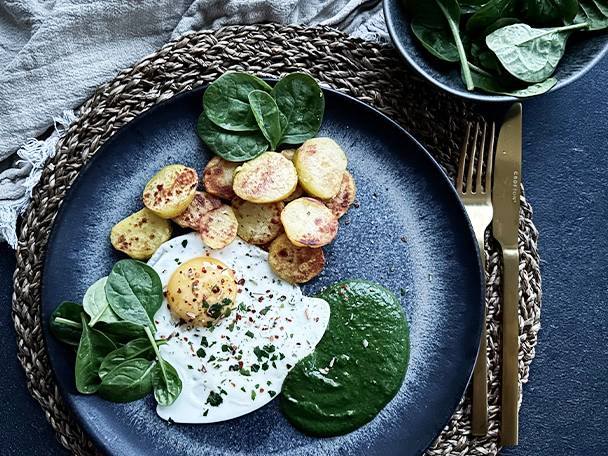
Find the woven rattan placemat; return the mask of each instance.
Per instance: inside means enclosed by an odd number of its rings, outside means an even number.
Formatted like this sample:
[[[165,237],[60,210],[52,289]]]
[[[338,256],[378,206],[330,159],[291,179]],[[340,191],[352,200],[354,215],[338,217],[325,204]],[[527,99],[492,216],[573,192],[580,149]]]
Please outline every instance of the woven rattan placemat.
[[[478,120],[470,104],[440,91],[411,73],[391,48],[353,38],[327,27],[305,27],[268,24],[253,26],[232,26],[213,31],[190,33],[170,43],[99,88],[81,108],[78,117],[59,144],[57,153],[47,164],[22,223],[17,252],[17,265],[14,277],[13,316],[17,337],[19,359],[24,367],[30,392],[40,404],[63,445],[77,454],[93,454],[97,452],[63,401],[51,370],[42,335],[40,303],[41,273],[47,242],[59,205],[81,168],[111,135],[145,109],[176,94],[212,81],[226,70],[246,70],[262,76],[275,76],[294,71],[307,71],[324,84],[354,96],[375,107],[399,123],[418,138],[453,178],[466,121]],[[500,353],[500,303],[501,271],[499,250],[494,242],[487,238],[487,306],[490,412],[490,432],[486,438],[473,438],[470,433],[470,400],[465,396],[450,421],[428,451],[428,455],[494,455],[498,452]],[[533,224],[531,208],[523,196],[519,230],[520,272],[520,343],[519,366],[521,382],[526,382],[539,327],[541,287],[537,246],[537,232]]]

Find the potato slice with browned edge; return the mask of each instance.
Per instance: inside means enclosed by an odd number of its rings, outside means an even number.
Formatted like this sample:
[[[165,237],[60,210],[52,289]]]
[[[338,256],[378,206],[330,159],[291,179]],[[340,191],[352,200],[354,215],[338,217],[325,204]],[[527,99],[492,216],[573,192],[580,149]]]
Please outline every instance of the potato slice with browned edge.
[[[307,246],[313,248],[318,248],[328,244],[336,237],[338,229],[338,221],[334,214],[321,202],[313,198],[305,197],[301,197],[291,202],[286,205],[281,214],[281,219],[287,236],[292,243],[297,246]]]
[[[132,258],[140,260],[144,260],[148,259],[153,255],[160,245],[170,239],[172,232],[172,227],[169,221],[158,216],[148,209],[145,208],[137,212],[118,222],[111,230],[110,239],[114,248],[125,253]]]
[[[238,236],[247,242],[252,244],[261,245],[268,243],[278,236],[282,229],[280,218],[280,214],[284,207],[282,202],[258,204],[242,200],[235,200],[232,205],[238,222]]]
[[[307,247],[299,247],[292,244],[285,234],[283,234],[274,240],[270,246],[268,260],[271,267],[279,277],[291,283],[304,283],[309,281],[320,273],[324,267],[325,263],[325,257],[322,249],[315,249]]]
[[[291,161],[292,161],[296,151],[296,149],[286,149],[280,152],[285,157]]]
[[[232,208],[226,205],[222,206],[206,213],[202,216],[200,221],[199,230],[203,243],[210,248],[215,249],[220,249],[230,244],[236,238],[238,229],[238,222]]]
[[[292,193],[281,201],[285,202],[289,202],[299,198],[304,195],[304,192],[300,184],[298,183],[296,187]]]
[[[333,212],[333,214],[338,218],[342,217],[348,210],[354,201],[356,194],[356,186],[353,177],[348,171],[344,171],[343,176],[342,183],[338,194],[324,204]]]
[[[239,163],[230,162],[216,156],[209,161],[204,170],[203,175],[203,183],[207,192],[218,197],[229,200],[232,200],[235,196],[233,188],[233,181],[235,169],[239,166]]]
[[[305,192],[311,195],[319,198],[325,200],[333,198],[339,192],[342,181],[344,171],[346,170],[347,160],[345,153],[337,143],[329,138],[314,138],[304,142],[297,150],[294,156],[293,161],[299,177],[299,181]]]
[[[145,206],[159,216],[167,219],[175,217],[184,212],[194,198],[198,182],[198,176],[195,170],[179,164],[175,164],[166,166],[156,173],[147,184],[143,193],[143,201]]]
[[[198,230],[200,225],[200,220],[203,215],[211,210],[216,209],[222,206],[222,201],[206,192],[202,191],[197,191],[193,200],[183,213],[172,219],[175,223],[184,228],[190,228],[194,230]]]
[[[237,196],[244,200],[256,203],[269,203],[279,201],[289,196],[295,189],[298,181],[298,177],[293,163],[278,152],[266,152],[252,160],[246,162],[236,170],[233,183],[233,188]]]

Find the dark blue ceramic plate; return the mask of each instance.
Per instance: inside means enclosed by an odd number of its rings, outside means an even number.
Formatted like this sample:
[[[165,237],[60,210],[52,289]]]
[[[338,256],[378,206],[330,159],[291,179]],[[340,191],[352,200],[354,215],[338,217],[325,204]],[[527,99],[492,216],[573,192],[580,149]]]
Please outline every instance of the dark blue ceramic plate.
[[[49,335],[47,341],[50,358],[65,398],[95,442],[111,455],[265,455],[269,454],[308,455],[338,454],[419,455],[445,426],[464,392],[474,364],[481,327],[483,281],[475,241],[459,199],[445,175],[418,142],[385,116],[350,97],[326,90],[326,113],[320,135],[330,136],[343,146],[349,158],[349,167],[357,183],[359,207],[349,210],[336,241],[326,249],[327,266],[321,275],[304,289],[310,295],[324,286],[345,278],[366,278],[385,285],[401,297],[411,328],[411,361],[400,393],[372,422],[347,436],[325,439],[307,437],[293,428],[281,415],[276,400],[254,413],[219,425],[169,425],[156,416],[153,397],[126,405],[109,404],[96,396],[77,395],[74,385],[74,353]],[[42,305],[45,324],[53,310],[63,299],[79,302],[88,286],[109,272],[114,262],[122,257],[111,246],[108,237],[113,224],[141,207],[140,195],[147,180],[164,165],[180,162],[201,170],[211,156],[195,133],[196,120],[201,110],[202,89],[177,96],[149,110],[118,132],[81,172],[61,206],[48,247],[43,276]]]
[[[404,7],[404,0],[384,0],[384,14],[389,33],[395,45],[410,66],[435,85],[449,92],[462,97],[478,101],[504,102],[517,100],[513,97],[491,94],[480,91],[468,91],[461,80],[460,69],[457,64],[448,64],[432,57],[418,42],[411,31],[410,22]],[[598,33],[576,34],[569,39],[565,54],[558,66],[554,75],[559,81],[549,92],[557,90],[578,79],[594,66],[608,51],[608,35],[603,32]]]

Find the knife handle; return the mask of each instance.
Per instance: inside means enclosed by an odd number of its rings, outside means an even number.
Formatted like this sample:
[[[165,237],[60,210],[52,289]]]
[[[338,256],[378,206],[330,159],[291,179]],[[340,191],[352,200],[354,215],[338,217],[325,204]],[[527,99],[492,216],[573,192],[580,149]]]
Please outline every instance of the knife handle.
[[[502,327],[503,332],[502,349],[502,395],[501,446],[515,446],[518,442],[518,428],[519,372],[518,365],[519,343],[519,320],[518,316],[519,294],[519,254],[517,248],[503,249],[503,304]]]
[[[472,402],[471,433],[475,436],[485,436],[488,431],[488,399],[487,370],[486,313],[485,301],[484,299],[483,320],[479,351],[477,357],[473,373],[472,384]],[[485,247],[485,231],[482,231],[478,238],[480,257],[485,276],[485,266],[486,262]]]

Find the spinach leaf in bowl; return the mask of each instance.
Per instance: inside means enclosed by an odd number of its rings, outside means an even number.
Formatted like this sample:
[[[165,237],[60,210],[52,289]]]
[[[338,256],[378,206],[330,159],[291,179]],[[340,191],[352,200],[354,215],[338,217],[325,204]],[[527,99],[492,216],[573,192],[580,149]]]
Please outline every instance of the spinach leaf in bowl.
[[[588,23],[588,31],[596,31],[603,30],[608,28],[608,0],[579,0],[579,9],[574,21],[576,23]]]
[[[494,52],[505,69],[515,77],[525,82],[534,83],[542,82],[551,76],[564,53],[566,42],[571,31],[586,27],[586,24],[575,24],[567,26],[543,29],[537,29],[524,24],[514,24],[499,29],[487,36],[486,41],[488,48]]]

